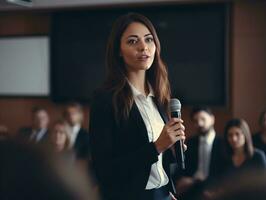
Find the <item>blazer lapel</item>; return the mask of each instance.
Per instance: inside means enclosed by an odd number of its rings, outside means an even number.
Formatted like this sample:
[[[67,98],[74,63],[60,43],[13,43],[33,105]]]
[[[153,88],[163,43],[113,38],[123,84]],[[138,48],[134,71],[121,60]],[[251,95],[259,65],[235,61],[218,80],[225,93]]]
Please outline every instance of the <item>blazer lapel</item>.
[[[164,108],[162,107],[164,106],[159,105],[155,99],[154,98],[153,96],[153,100],[158,109],[159,112],[165,124],[166,123],[170,120],[169,119],[168,116]]]
[[[135,102],[134,101],[130,114],[132,118],[130,119],[130,123],[131,122],[138,126],[139,130],[139,132],[144,139],[149,142],[148,134],[146,126],[144,121],[139,111]]]

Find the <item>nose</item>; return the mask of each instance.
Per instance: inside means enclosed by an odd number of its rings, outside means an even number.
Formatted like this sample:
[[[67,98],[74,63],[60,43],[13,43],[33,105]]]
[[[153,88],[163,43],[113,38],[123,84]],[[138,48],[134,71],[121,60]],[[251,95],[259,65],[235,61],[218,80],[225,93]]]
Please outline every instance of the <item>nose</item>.
[[[138,48],[139,51],[144,52],[142,51],[147,51],[148,49],[148,47],[146,43],[144,42],[146,41],[140,40]]]
[[[203,128],[204,126],[204,122],[202,120],[198,120],[200,121],[197,121],[197,125],[199,128]]]
[[[232,141],[237,142],[238,141],[238,137],[234,135],[233,137],[232,135]]]

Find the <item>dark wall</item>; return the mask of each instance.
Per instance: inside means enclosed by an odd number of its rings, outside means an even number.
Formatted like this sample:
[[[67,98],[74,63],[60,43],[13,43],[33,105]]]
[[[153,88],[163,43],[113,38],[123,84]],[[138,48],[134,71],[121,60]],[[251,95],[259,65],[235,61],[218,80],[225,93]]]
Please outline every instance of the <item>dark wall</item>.
[[[265,76],[266,72],[265,47],[266,49],[266,32],[264,24],[266,18],[265,13],[266,7],[265,3],[261,1],[257,3],[234,3],[232,10],[232,30],[231,37],[232,47],[230,67],[231,75],[230,79],[231,85],[231,95],[229,108],[217,109],[213,110],[216,116],[216,129],[221,133],[225,122],[232,117],[242,117],[248,120],[251,125],[251,130],[257,130],[257,120],[259,111],[265,106],[266,98],[266,92],[265,88],[266,82]],[[62,111],[64,106],[59,104],[55,104],[48,98],[16,98],[0,97],[0,124],[4,124],[9,127],[10,131],[15,132],[20,126],[30,124],[30,112],[32,107],[39,105],[47,108],[52,117],[52,121],[58,118]],[[49,13],[31,13],[27,14],[23,13],[10,12],[0,14],[0,36],[15,35],[49,34],[50,30],[50,18]],[[187,130],[187,135],[191,135],[193,131],[189,118],[190,107],[183,107],[183,116]],[[85,106],[85,121],[84,125],[88,126],[88,113],[89,107]]]

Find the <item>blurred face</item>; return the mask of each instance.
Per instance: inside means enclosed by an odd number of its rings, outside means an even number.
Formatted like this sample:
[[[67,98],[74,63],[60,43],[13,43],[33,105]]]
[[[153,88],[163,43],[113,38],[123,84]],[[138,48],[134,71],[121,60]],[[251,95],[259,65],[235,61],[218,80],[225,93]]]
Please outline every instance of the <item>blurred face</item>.
[[[74,107],[68,107],[66,111],[66,119],[71,126],[78,125],[76,124],[81,124],[82,118],[82,114],[78,108]]]
[[[46,128],[47,130],[49,123],[49,118],[48,114],[45,110],[41,110],[37,112],[34,115],[33,124],[34,122],[34,127],[38,129]]]
[[[141,23],[133,22],[128,26],[123,34],[121,39],[120,50],[120,55],[122,56],[128,71],[128,72],[133,71],[145,70],[149,69],[153,62],[155,54],[156,47],[155,45],[153,36],[147,27]]]
[[[52,143],[56,150],[56,151],[60,151],[64,150],[65,145],[67,138],[64,125],[58,124],[56,124],[53,130],[51,135],[51,139]]]
[[[244,135],[242,131],[239,127],[231,127],[228,131],[227,138],[229,143],[233,150],[235,150],[243,148],[245,143],[245,139]]]
[[[193,117],[193,121],[194,125],[196,128],[199,134],[205,135],[206,134],[213,128],[214,124],[214,116],[204,111],[199,111],[201,112],[197,112]]]

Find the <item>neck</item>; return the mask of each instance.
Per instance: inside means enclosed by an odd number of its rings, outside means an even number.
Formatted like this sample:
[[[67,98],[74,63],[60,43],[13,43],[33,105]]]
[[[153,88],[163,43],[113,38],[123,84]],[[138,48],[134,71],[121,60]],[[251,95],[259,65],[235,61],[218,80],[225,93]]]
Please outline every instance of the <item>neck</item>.
[[[214,127],[210,128],[207,132],[201,133],[202,136],[208,136],[213,130],[214,132],[214,128],[212,128]]]
[[[146,96],[148,92],[148,89],[146,84],[146,80],[145,71],[138,71],[136,72],[132,72],[128,73],[128,79],[131,84],[139,91],[144,95]]]
[[[234,155],[239,156],[239,155],[243,155],[244,153],[244,147],[239,148],[234,150]]]

